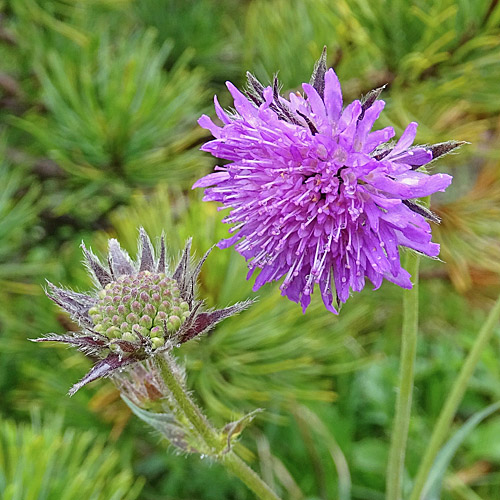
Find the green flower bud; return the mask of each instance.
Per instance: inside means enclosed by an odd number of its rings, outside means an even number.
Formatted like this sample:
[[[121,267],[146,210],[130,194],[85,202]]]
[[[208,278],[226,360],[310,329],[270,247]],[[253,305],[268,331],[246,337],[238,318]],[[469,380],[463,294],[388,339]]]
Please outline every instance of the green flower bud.
[[[101,334],[105,332],[105,330],[104,326],[100,323],[99,323],[94,326],[94,330],[98,333],[102,333]]]
[[[150,334],[150,335],[153,339],[153,337],[159,337],[163,338],[163,329],[159,326],[155,326],[151,329]]]
[[[158,310],[164,312],[169,313],[167,312],[171,311],[172,306],[169,301],[163,300],[161,304],[159,305]]]
[[[89,309],[89,315],[92,316],[96,315],[100,313],[100,310],[98,306],[93,306],[93,307]]]
[[[149,329],[152,325],[152,319],[151,317],[147,315],[144,315],[140,318],[139,323],[140,325]]]
[[[135,334],[127,331],[122,334],[122,339],[130,342],[134,342],[139,341],[139,337]]]
[[[126,317],[126,321],[130,324],[138,323],[139,319],[139,317],[134,313],[129,313]]]
[[[144,307],[144,313],[152,317],[153,317],[156,315],[157,309],[153,304],[146,304]]]
[[[108,338],[120,338],[121,336],[121,334],[120,329],[115,326],[110,326],[106,331],[106,333],[105,333]]]
[[[100,323],[103,319],[103,315],[101,314],[95,314],[91,316],[92,321],[96,324]]]
[[[182,323],[181,319],[177,316],[174,315],[169,317],[167,321],[167,329],[169,332],[173,332],[177,330],[178,330]]]
[[[157,337],[153,337],[152,339],[151,337],[152,348],[155,349],[164,345],[165,343],[165,341],[163,337],[161,338]]]

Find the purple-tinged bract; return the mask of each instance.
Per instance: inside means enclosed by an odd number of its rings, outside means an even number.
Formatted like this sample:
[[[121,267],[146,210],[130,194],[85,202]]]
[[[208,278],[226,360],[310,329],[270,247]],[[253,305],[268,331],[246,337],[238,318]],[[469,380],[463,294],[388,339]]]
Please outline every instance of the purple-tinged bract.
[[[218,201],[231,210],[224,222],[234,224],[230,231],[234,236],[217,244],[222,248],[235,244],[235,249],[247,259],[250,277],[255,269],[261,269],[254,284],[254,291],[264,284],[285,277],[280,287],[283,295],[307,308],[316,282],[326,307],[334,313],[339,302],[345,302],[351,291],[362,291],[367,277],[377,289],[385,278],[407,289],[412,287],[409,273],[401,267],[399,245],[432,257],[439,255],[439,245],[431,242],[431,229],[427,220],[440,222],[434,214],[413,200],[447,189],[452,177],[444,174],[429,175],[418,168],[459,146],[460,142],[450,142],[432,146],[412,146],[418,124],[410,123],[398,142],[388,143],[396,135],[392,127],[371,131],[385,104],[379,97],[382,88],[370,92],[363,101],[356,100],[344,108],[339,80],[332,68],[326,71],[326,51],[322,53],[309,83],[302,86],[305,94],[291,93],[288,99],[281,96],[276,78],[271,86],[265,87],[249,73],[245,95],[227,81],[227,86],[234,100],[235,112],[224,112],[215,97],[215,111],[223,126],[216,125],[205,114],[198,122],[216,137],[201,149],[229,162],[198,181],[192,186],[206,188],[204,200]]]
[[[209,252],[194,266],[191,261],[189,240],[174,271],[170,274],[166,265],[165,244],[162,237],[158,258],[156,257],[149,238],[141,227],[140,231],[139,258],[137,262],[132,261],[116,240],[109,240],[108,266],[103,266],[95,256],[82,245],[87,266],[99,290],[86,294],[78,293],[49,284],[47,293],[50,298],[70,315],[73,320],[81,327],[81,331],[68,333],[64,335],[50,334],[34,341],[56,341],[75,346],[98,361],[84,378],[70,389],[71,395],[84,385],[100,377],[105,377],[130,364],[149,359],[185,342],[207,331],[220,321],[248,307],[252,301],[241,302],[221,310],[202,311],[202,302],[195,300],[194,294],[197,277]]]

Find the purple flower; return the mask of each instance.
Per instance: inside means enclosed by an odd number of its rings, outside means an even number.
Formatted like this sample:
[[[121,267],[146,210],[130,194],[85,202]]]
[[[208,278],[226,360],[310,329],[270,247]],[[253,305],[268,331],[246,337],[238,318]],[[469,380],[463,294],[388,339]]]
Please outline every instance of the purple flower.
[[[389,143],[395,134],[392,127],[371,131],[385,104],[378,98],[383,88],[371,91],[363,101],[356,100],[344,108],[339,80],[332,69],[326,70],[326,50],[315,66],[310,83],[302,85],[305,95],[291,93],[288,99],[281,97],[276,77],[272,86],[265,87],[248,72],[248,86],[244,95],[228,81],[227,86],[234,100],[235,112],[224,112],[215,97],[215,111],[223,126],[217,126],[205,115],[199,119],[199,124],[210,131],[215,139],[205,144],[201,149],[229,162],[196,182],[193,187],[206,187],[204,200],[218,201],[231,210],[223,222],[235,224],[228,232],[235,234],[217,245],[222,248],[235,244],[235,249],[248,260],[249,278],[255,269],[260,269],[254,285],[255,291],[264,284],[285,277],[280,287],[283,295],[307,308],[315,283],[319,284],[320,291],[327,309],[336,313],[335,307],[349,298],[350,290],[362,291],[367,277],[377,289],[385,278],[407,289],[412,287],[409,273],[401,267],[399,245],[432,257],[439,255],[439,245],[431,242],[431,229],[427,220],[439,222],[438,217],[414,200],[446,189],[452,179],[446,174],[428,175],[419,168],[463,143],[449,142],[432,146],[412,146],[416,133],[417,123],[410,123],[398,141]]]
[[[250,300],[220,310],[202,311],[203,302],[195,300],[194,293],[197,277],[209,253],[208,251],[195,267],[191,265],[190,251],[191,241],[187,242],[181,258],[174,272],[169,274],[166,264],[164,239],[162,237],[159,255],[156,259],[150,240],[145,231],[140,228],[139,262],[133,262],[115,239],[109,240],[108,267],[103,266],[95,256],[82,245],[87,266],[98,288],[95,293],[84,294],[56,287],[49,282],[47,295],[73,318],[79,325],[82,331],[68,333],[64,335],[52,334],[33,341],[56,341],[73,345],[97,361],[88,374],[70,389],[70,396],[84,385],[98,378],[108,376],[117,370],[136,362],[146,360],[173,348],[207,331],[220,321],[243,310],[250,305]]]

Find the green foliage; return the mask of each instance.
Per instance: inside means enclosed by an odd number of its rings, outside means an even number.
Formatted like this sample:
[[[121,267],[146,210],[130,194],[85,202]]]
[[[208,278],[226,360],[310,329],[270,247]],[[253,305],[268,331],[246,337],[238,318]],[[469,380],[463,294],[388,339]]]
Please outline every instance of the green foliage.
[[[33,223],[36,218],[35,200],[38,193],[37,186],[32,186],[28,191],[21,194],[21,190],[28,184],[23,180],[24,174],[23,170],[14,171],[5,159],[6,145],[3,137],[0,146],[0,158],[2,158],[0,165],[0,184],[2,188],[0,195],[0,261],[5,262],[9,256],[17,248],[24,243],[26,229]],[[8,270],[6,265],[0,268],[0,275],[6,274]]]
[[[134,479],[130,466],[119,453],[94,432],[90,431],[79,433],[63,427],[63,420],[57,417],[48,419],[44,424],[35,423],[30,426],[9,421],[0,421],[0,494],[4,500],[13,500],[21,498],[28,500],[78,500],[84,498],[99,500],[133,500],[139,498],[143,481]]]
[[[238,67],[235,63],[240,51],[241,40],[235,30],[235,21],[243,9],[238,0],[188,0],[181,2],[173,0],[137,0],[133,2],[134,11],[145,25],[154,27],[158,30],[159,40],[172,42],[173,48],[168,60],[171,65],[187,50],[194,51],[192,65],[203,67],[215,78],[229,79],[234,75]]]
[[[42,85],[42,102],[51,114],[43,119],[38,116],[15,122],[36,137],[46,151],[63,169],[82,182],[92,182],[101,187],[113,179],[124,184],[151,184],[162,178],[177,182],[191,177],[201,161],[195,150],[185,151],[201,135],[193,127],[194,118],[200,114],[203,95],[201,71],[186,71],[186,59],[178,61],[176,65],[167,75],[162,72],[162,66],[170,49],[167,44],[157,51],[154,47],[154,34],[150,31],[132,34],[125,43],[117,44],[113,41],[112,34],[105,32],[81,51],[76,62],[71,53],[46,53],[46,67],[41,65],[36,69]]]
[[[495,403],[470,417],[453,435],[447,443],[442,448],[433,466],[431,473],[428,478],[425,486],[423,496],[424,500],[439,500],[441,496],[441,492],[443,485],[444,476],[451,460],[464,439],[468,436],[481,421],[488,417],[500,408],[500,403]]]
[[[287,90],[307,81],[324,44],[343,85],[346,103],[387,82],[383,97],[388,102],[379,125],[393,125],[399,134],[409,121],[420,122],[417,142],[429,143],[455,139],[472,143],[440,160],[435,169],[451,171],[455,179],[451,189],[431,201],[443,224],[433,227],[434,238],[441,243],[442,263],[424,262],[421,283],[421,335],[406,476],[412,479],[443,401],[483,319],[489,296],[499,292],[500,195],[499,58],[500,5],[493,1],[313,0],[189,1],[157,0],[1,0],[2,25],[0,29],[0,129],[7,129],[0,148],[0,382],[3,415],[23,422],[35,406],[47,414],[62,410],[66,420],[31,428],[5,421],[0,424],[0,458],[14,442],[28,465],[36,459],[58,466],[54,488],[61,488],[70,471],[79,468],[71,487],[80,487],[79,495],[68,498],[128,498],[122,488],[143,499],[251,499],[251,494],[220,467],[195,457],[178,457],[128,411],[110,382],[98,382],[70,399],[64,394],[89,369],[90,361],[76,351],[28,343],[26,338],[75,328],[42,293],[44,278],[82,291],[90,288],[77,243],[83,240],[101,254],[108,236],[117,237],[134,254],[140,224],[154,237],[165,231],[173,262],[190,235],[198,257],[228,234],[215,205],[201,202],[201,190],[190,192],[192,182],[210,169],[212,159],[198,150],[207,137],[195,123],[201,112],[213,114],[211,88],[228,79],[240,84],[247,69],[266,83],[276,71]],[[328,314],[316,299],[305,315],[271,284],[259,290],[257,304],[196,342],[186,343],[176,354],[188,367],[188,383],[213,419],[221,423],[260,406],[265,410],[240,439],[247,458],[290,500],[334,498],[360,500],[382,500],[389,429],[393,419],[400,324],[400,290],[386,283],[376,294],[367,289],[349,300],[338,317]],[[495,416],[474,429],[456,453],[443,480],[442,500],[499,498],[500,455],[494,440],[500,426]],[[199,295],[213,308],[254,296],[244,260],[232,250],[213,249],[202,271]],[[499,399],[498,335],[485,353],[449,435],[457,431],[471,416]],[[126,446],[102,444],[109,434],[125,443],[135,440],[134,470],[148,481],[142,493],[134,489]],[[0,487],[19,488],[21,472],[12,481],[11,462],[0,462]],[[231,107],[229,92],[216,88],[222,103]],[[102,488],[94,497],[83,487]],[[49,498],[66,498],[57,489]],[[30,498],[24,489],[17,497]]]

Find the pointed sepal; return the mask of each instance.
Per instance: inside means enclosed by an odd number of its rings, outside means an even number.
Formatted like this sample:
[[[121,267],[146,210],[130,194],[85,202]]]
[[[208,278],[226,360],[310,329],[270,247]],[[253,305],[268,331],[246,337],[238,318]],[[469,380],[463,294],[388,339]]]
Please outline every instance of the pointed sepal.
[[[140,229],[140,241],[141,253],[139,271],[154,271],[155,267],[152,246],[149,237],[142,226]]]
[[[111,263],[111,268],[116,278],[123,275],[132,275],[135,271],[132,261],[129,256],[127,252],[122,249],[119,243],[116,239],[110,239],[108,244],[109,256]]]
[[[104,359],[98,361],[86,375],[78,382],[72,386],[68,393],[71,396],[77,392],[83,386],[99,378],[104,378],[109,376],[115,371],[133,363],[137,361],[137,360],[131,357],[123,357],[117,354],[111,353]]]
[[[325,76],[327,69],[327,48],[328,47],[324,46],[320,57],[315,64],[311,78],[309,83],[317,92],[322,99],[324,99],[325,81]]]
[[[439,224],[441,220],[434,212],[412,200],[402,200],[402,203],[415,213],[416,213],[433,222]]]
[[[87,354],[98,354],[106,349],[107,339],[99,335],[92,336],[88,335],[76,335],[68,334],[64,335],[54,334],[48,334],[46,336],[34,339],[28,339],[33,342],[59,342],[74,346]]]
[[[73,318],[87,327],[89,327],[93,324],[88,313],[89,309],[95,305],[97,301],[94,297],[67,289],[59,288],[47,280],[47,288],[45,291],[46,295],[55,303],[69,314]]]
[[[188,319],[178,333],[178,340],[180,343],[184,343],[193,338],[206,332],[214,327],[219,322],[242,311],[250,306],[255,301],[251,300],[245,300],[247,301],[240,302],[226,308],[212,311],[205,311],[197,314],[190,320]]]
[[[358,121],[362,120],[366,111],[373,105],[387,85],[380,86],[382,87],[374,89],[367,93],[361,101],[362,107],[361,113],[358,118]]]
[[[81,245],[85,258],[86,263],[88,268],[94,276],[98,283],[104,288],[105,286],[113,281],[111,274],[102,266],[96,256],[92,252],[88,250],[82,241]]]
[[[449,141],[445,142],[432,145],[428,148],[432,155],[433,160],[441,156],[445,155],[449,153],[455,149],[461,147],[461,146],[469,143],[465,141]]]

